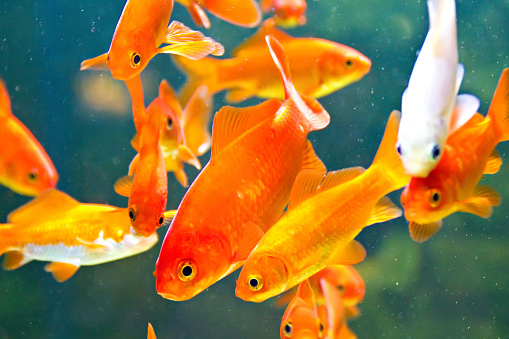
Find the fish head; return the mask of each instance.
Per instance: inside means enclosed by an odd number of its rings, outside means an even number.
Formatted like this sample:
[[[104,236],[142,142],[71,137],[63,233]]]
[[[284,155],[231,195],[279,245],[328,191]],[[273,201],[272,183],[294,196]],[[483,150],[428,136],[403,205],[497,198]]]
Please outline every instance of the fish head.
[[[146,66],[155,54],[155,47],[154,36],[142,30],[137,30],[133,31],[116,31],[109,50],[108,55],[107,64],[113,77],[118,80],[128,80],[139,74]]]
[[[8,178],[6,181],[6,185],[13,190],[18,193],[29,196],[35,196],[50,188],[55,188],[58,181],[58,174],[52,162],[41,146],[39,151],[34,156],[27,158],[22,161],[12,162],[8,164]]]
[[[167,192],[166,194],[167,185],[161,185],[164,192],[160,192],[156,189],[152,189],[150,193],[144,194],[134,190],[129,199],[128,213],[133,229],[138,234],[147,237],[154,233],[156,229],[160,227],[164,224],[165,220],[164,209],[165,211]]]
[[[319,75],[321,79],[324,94],[321,94],[321,96],[331,93],[359,80],[370,71],[371,65],[371,60],[355,49],[340,44],[327,41],[327,47],[319,57],[318,65]],[[311,92],[306,94],[316,97]]]
[[[295,297],[288,306],[283,316],[280,328],[280,338],[305,338],[314,339],[322,337],[323,325],[321,324],[316,310],[311,308],[299,297]]]
[[[246,301],[260,302],[285,291],[288,283],[289,276],[286,264],[279,257],[264,253],[252,253],[244,265],[238,278],[235,292],[236,296]]]
[[[180,118],[176,111],[160,98],[156,98],[147,108],[147,114],[149,117],[149,121],[153,128],[160,131],[160,144],[163,149],[163,153],[165,154],[172,151],[175,153],[179,145],[184,143],[184,134]]]
[[[162,245],[154,274],[156,278],[156,289],[158,294],[167,299],[181,301],[190,299],[221,279],[231,269],[231,249],[228,243],[221,236],[203,232],[197,232],[192,230],[181,232],[172,232],[171,226]]]
[[[341,292],[343,304],[351,305],[355,305],[359,303],[364,299],[365,293],[365,284],[363,279],[355,269],[353,266],[347,265],[334,265],[332,266],[328,266],[318,273],[320,279],[324,279],[329,283],[337,288]]]

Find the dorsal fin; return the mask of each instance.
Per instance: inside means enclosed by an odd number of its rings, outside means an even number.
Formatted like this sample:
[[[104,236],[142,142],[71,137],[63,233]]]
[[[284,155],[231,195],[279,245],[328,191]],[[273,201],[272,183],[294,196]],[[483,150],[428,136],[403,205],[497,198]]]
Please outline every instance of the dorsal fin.
[[[79,202],[66,194],[56,189],[49,189],[44,192],[29,202],[10,213],[7,218],[8,222],[17,224],[24,223],[32,223],[36,220],[44,218],[55,211],[64,212],[73,208],[79,205]]]
[[[314,295],[309,282],[307,278],[299,284],[299,287],[297,292],[297,296],[301,298],[307,305],[309,308],[314,309],[316,304]]]
[[[241,57],[243,54],[250,53],[250,50],[254,48],[258,48],[266,45],[265,36],[270,35],[274,36],[277,40],[281,41],[290,40],[295,38],[280,30],[276,28],[275,24],[276,22],[272,17],[264,21],[256,33],[234,49],[231,54],[235,57]]]
[[[347,182],[354,179],[363,173],[366,170],[362,167],[358,166],[359,167],[353,167],[329,172],[326,176],[321,184],[318,191],[323,192],[331,188],[338,186]]]
[[[11,109],[11,104],[10,97],[5,84],[1,78],[0,80],[0,116],[5,116],[10,115],[12,114]]]
[[[370,218],[366,224],[368,226],[377,223],[388,221],[398,217],[402,215],[401,209],[396,206],[388,197],[382,197],[377,203],[371,212]]]
[[[214,120],[212,132],[212,157],[218,154],[233,141],[250,129],[268,118],[275,115],[282,103],[277,99],[273,98],[255,106],[241,108],[237,108],[229,106],[222,107],[216,114]]]

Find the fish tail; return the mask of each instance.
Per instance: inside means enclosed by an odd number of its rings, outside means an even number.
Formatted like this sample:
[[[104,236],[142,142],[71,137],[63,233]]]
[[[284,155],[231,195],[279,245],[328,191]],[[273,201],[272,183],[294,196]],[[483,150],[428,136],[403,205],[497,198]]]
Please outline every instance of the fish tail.
[[[450,47],[457,45],[456,22],[456,9],[455,0],[427,0],[430,26],[430,31],[434,31],[433,38],[433,50],[435,55],[440,55],[450,52]]]
[[[500,78],[491,103],[487,116],[490,117],[495,128],[499,130],[501,135],[501,141],[509,140],[509,68],[504,69]]]
[[[401,113],[395,110],[391,114],[388,121],[383,138],[373,162],[372,167],[380,167],[391,183],[391,184],[388,188],[388,192],[396,190],[408,184],[410,179],[410,177],[405,174],[404,168],[395,147],[397,139],[398,130],[401,117]]]
[[[177,67],[186,74],[188,80],[180,90],[179,97],[180,102],[183,107],[187,104],[192,96],[200,85],[204,84],[208,87],[210,95],[214,93],[213,89],[219,87],[217,86],[218,78],[217,74],[218,72],[218,64],[219,60],[207,57],[197,60],[192,60],[178,55],[174,55],[173,60]]]
[[[283,48],[277,39],[268,34],[265,38],[270,50],[273,59],[280,73],[285,89],[285,94],[286,100],[292,100],[297,106],[299,110],[310,124],[310,131],[324,129],[330,123],[330,117],[327,112],[316,99],[300,94],[296,91],[291,78],[290,69],[288,59]]]
[[[233,24],[246,27],[255,27],[260,23],[262,16],[261,11],[257,2],[253,0],[207,0],[205,4],[201,5],[213,14],[218,17]]]

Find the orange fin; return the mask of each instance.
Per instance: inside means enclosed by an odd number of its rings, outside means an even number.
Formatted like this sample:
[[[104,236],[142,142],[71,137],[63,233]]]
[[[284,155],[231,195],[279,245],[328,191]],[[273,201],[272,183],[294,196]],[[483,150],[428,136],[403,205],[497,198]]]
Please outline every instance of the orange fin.
[[[154,331],[153,327],[149,321],[148,326],[147,339],[157,339]]]
[[[177,210],[169,210],[165,212],[164,213],[164,223],[157,227],[157,228],[161,227],[165,227],[170,225],[177,212]],[[156,234],[157,236],[157,233]]]
[[[76,237],[76,240],[87,247],[89,250],[95,253],[98,252],[102,252],[108,249],[107,248],[107,247],[103,245],[93,243],[82,239],[78,237]]]
[[[178,165],[177,166],[173,171],[173,173],[178,182],[184,187],[188,187],[188,179],[186,174],[184,170],[184,166],[183,166],[182,162],[178,161]],[[169,157],[165,158],[165,165],[167,169],[171,167],[166,166],[169,161],[170,162],[174,163],[174,159],[170,158],[172,157]]]
[[[314,294],[312,290],[309,282],[307,278],[299,284],[299,287],[297,293],[297,297],[301,298],[306,304],[309,308],[314,309],[316,305]]]
[[[472,95],[468,94],[459,94],[456,99],[456,104],[452,113],[449,130],[449,135],[458,129],[466,123],[476,114],[478,109],[480,106],[480,100],[476,97]]]
[[[56,189],[48,189],[26,204],[18,208],[9,214],[7,218],[8,222],[17,224],[32,223],[37,220],[45,218],[52,212],[64,213],[69,210],[78,206],[79,206],[79,202],[62,192]]]
[[[489,218],[492,214],[492,206],[496,206],[500,205],[501,199],[499,195],[495,190],[488,186],[483,186],[479,185],[481,186],[476,186],[472,197],[467,199],[459,204],[459,210],[464,212],[471,213],[483,218]]]
[[[246,27],[255,27],[260,23],[262,16],[260,9],[256,1],[252,0],[207,0],[202,6],[210,12],[219,18],[236,25]]]
[[[377,203],[371,213],[370,217],[367,222],[366,226],[372,225],[372,224],[384,222],[402,216],[402,210],[395,205],[388,197],[382,197]]]
[[[208,17],[200,5],[199,5],[194,1],[190,1],[190,3],[188,7],[187,8],[190,14],[193,21],[198,27],[202,26],[209,30],[210,26],[210,21]]]
[[[225,100],[228,102],[233,103],[238,103],[248,99],[256,95],[256,89],[242,87],[244,88],[234,88],[227,90],[227,92],[225,96]]]
[[[209,131],[209,127],[213,106],[213,96],[210,94],[206,85],[203,85],[197,88],[186,105],[182,113],[182,117],[181,121],[183,127],[186,144],[194,155],[200,156],[207,152],[211,146],[211,135]]]
[[[234,262],[238,262],[245,261],[248,257],[251,252],[257,244],[262,237],[264,233],[260,227],[256,223],[250,222],[245,226],[239,241],[239,245],[237,250],[232,260]]]
[[[159,97],[176,113],[179,118],[182,118],[182,111],[177,94],[175,92],[168,82],[167,81],[163,79],[160,84],[159,89]]]
[[[326,299],[327,316],[327,320],[329,333],[336,333],[339,323],[343,320],[344,316],[344,311],[343,300],[342,295],[338,288],[324,279],[320,279],[320,285],[325,301]],[[335,338],[334,334],[332,337]]]
[[[11,104],[10,97],[5,84],[1,78],[0,81],[0,116],[8,116],[12,115],[11,108]]]
[[[412,221],[409,222],[409,229],[410,235],[413,240],[417,242],[424,242],[430,238],[438,232],[442,225],[442,220],[426,224],[419,224]]]
[[[505,68],[503,71],[496,88],[488,113],[487,117],[491,118],[493,122],[497,127],[502,132],[501,141],[509,140],[509,68]]]
[[[262,122],[271,117],[275,117],[276,113],[281,106],[281,102],[277,99],[273,98],[255,106],[241,108],[237,108],[229,106],[223,106],[216,114],[214,119],[212,137],[212,157],[218,154],[233,141],[252,128]]]
[[[224,54],[224,47],[219,43],[218,43],[211,38],[204,36],[201,32],[192,30],[183,24],[177,21],[172,21],[168,27],[167,30],[165,42],[170,45],[157,49],[159,53],[168,53],[181,55],[194,60],[199,59],[211,54],[219,56]]]
[[[130,197],[134,176],[132,175],[128,175],[130,176],[124,176],[120,178],[115,182],[114,187],[115,192],[120,195],[127,197]]]
[[[27,257],[23,254],[21,252],[13,251],[11,252],[7,252],[4,257],[4,260],[2,265],[5,270],[13,270],[18,268],[33,260],[33,259]]]
[[[263,22],[259,29],[255,34],[231,51],[232,56],[236,57],[240,57],[244,54],[251,54],[251,49],[260,47],[266,45],[265,35],[270,35],[277,39],[279,42],[287,41],[291,40],[295,38],[280,30],[275,26],[276,22],[273,18],[269,18]]]
[[[135,155],[135,156],[131,162],[129,166],[128,172],[128,176],[134,176],[134,175],[136,172],[139,162],[139,153]]]
[[[57,262],[51,262],[44,267],[45,271],[51,273],[56,281],[61,283],[67,280],[73,276],[79,268],[79,266],[73,264]]]
[[[343,184],[356,178],[362,174],[366,170],[362,167],[350,167],[352,168],[347,168],[335,171],[328,172],[324,179],[319,188],[320,192],[323,192],[332,188]]]
[[[178,155],[181,160],[193,166],[197,169],[200,170],[201,168],[201,164],[199,160],[191,151],[187,146],[183,145],[179,145],[178,151]]]
[[[293,186],[291,192],[289,200],[288,211],[294,208],[304,201],[313,196],[317,194],[318,188],[320,184],[324,178],[326,172],[325,169],[321,171],[319,170],[310,170],[306,169],[299,172],[296,178]]]
[[[98,56],[94,58],[83,61],[80,66],[80,71],[88,69],[93,70],[105,70],[109,69],[107,64],[108,60],[108,53],[104,53],[104,54]]]
[[[490,155],[483,172],[483,174],[494,174],[498,172],[503,162],[503,161],[499,153],[494,149]]]
[[[296,293],[296,289],[295,287],[282,294],[278,295],[278,297],[275,303],[275,306],[279,308],[283,307],[290,303],[293,298],[295,297]]]
[[[314,151],[312,144],[308,139],[305,146],[305,147],[303,151],[302,159],[301,170],[309,170],[322,171],[326,171],[326,167],[325,166],[321,160],[316,154]]]
[[[351,265],[356,264],[363,261],[366,255],[366,252],[363,246],[357,240],[352,240],[350,243],[343,247],[343,246],[336,248],[329,258],[327,265]]]

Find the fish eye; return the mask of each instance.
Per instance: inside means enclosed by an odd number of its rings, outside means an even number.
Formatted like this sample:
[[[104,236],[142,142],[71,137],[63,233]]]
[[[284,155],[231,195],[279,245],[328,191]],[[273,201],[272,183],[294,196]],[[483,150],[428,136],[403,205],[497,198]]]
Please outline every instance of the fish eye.
[[[134,222],[136,219],[136,214],[134,208],[130,208],[129,211],[129,216],[132,222]]]
[[[396,148],[397,153],[401,156],[402,154],[401,146],[400,143],[397,143]]]
[[[181,262],[180,262],[177,268],[177,274],[180,280],[184,282],[187,282],[192,280],[196,277],[197,273],[197,268],[194,262],[193,262],[189,260],[185,260]]]
[[[440,204],[441,200],[441,195],[439,191],[435,189],[430,189],[428,195],[429,199],[429,203],[431,207],[436,207]]]
[[[320,325],[319,330],[319,336],[321,339],[324,330],[324,326],[321,322],[319,325]]]
[[[346,68],[349,69],[353,67],[353,64],[354,66],[353,60],[349,59],[346,59],[345,64]]]
[[[130,56],[130,61],[132,69],[133,68],[138,68],[141,64],[141,58],[140,54],[136,52],[132,52]]]
[[[290,321],[286,323],[283,328],[283,333],[286,337],[290,337],[292,335],[293,331],[293,326],[291,322]]]
[[[342,284],[338,285],[337,287],[340,292],[344,292],[345,288]]]
[[[161,214],[158,220],[158,226],[161,226],[164,222],[165,219],[164,214]]]
[[[440,155],[440,149],[438,145],[434,145],[431,151],[431,155],[433,160],[437,160]]]
[[[173,126],[173,120],[170,118],[168,118],[167,121],[167,126],[168,130],[171,130]]]
[[[257,291],[261,289],[263,286],[263,278],[259,275],[249,275],[247,280],[249,288],[253,291]]]
[[[33,182],[37,181],[38,177],[38,173],[34,172],[29,172],[27,175],[27,177],[28,181],[33,183]]]

